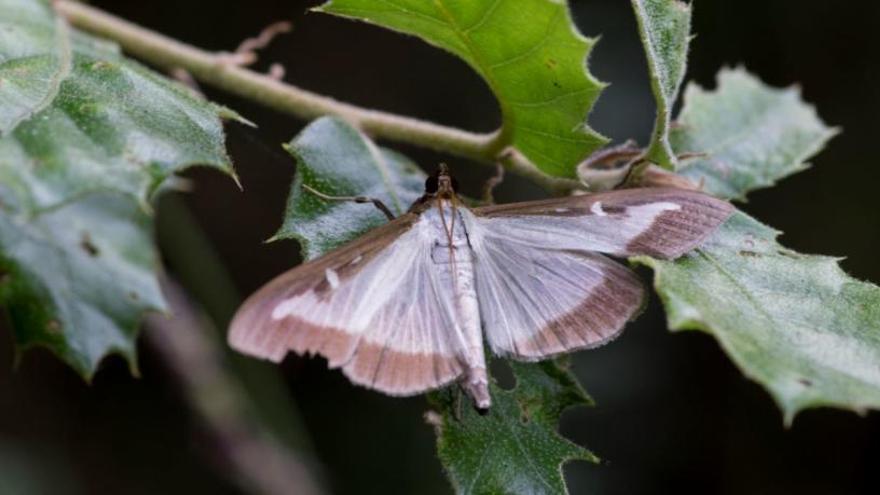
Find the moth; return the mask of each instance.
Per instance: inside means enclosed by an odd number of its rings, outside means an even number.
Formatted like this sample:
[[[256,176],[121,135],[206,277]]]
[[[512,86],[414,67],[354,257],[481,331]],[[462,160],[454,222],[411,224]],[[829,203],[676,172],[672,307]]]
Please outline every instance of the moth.
[[[579,196],[469,208],[457,196],[457,184],[444,166],[426,180],[425,193],[405,214],[335,250],[280,275],[249,298],[238,311],[230,327],[229,342],[234,349],[279,363],[289,351],[323,355],[331,368],[340,368],[352,382],[396,396],[414,395],[458,381],[481,412],[491,407],[484,340],[494,354],[524,361],[538,361],[569,352],[603,345],[616,337],[644,303],[645,289],[635,272],[606,256],[625,257],[640,255],[672,260],[695,248],[733,212],[730,204],[698,192],[668,188],[627,189]]]

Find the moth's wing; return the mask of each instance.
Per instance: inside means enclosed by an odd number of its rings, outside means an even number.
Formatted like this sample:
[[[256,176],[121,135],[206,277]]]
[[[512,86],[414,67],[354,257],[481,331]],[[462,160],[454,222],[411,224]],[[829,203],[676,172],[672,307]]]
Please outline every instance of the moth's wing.
[[[475,255],[474,272],[480,311],[487,340],[495,354],[532,361],[583,348],[599,346],[617,336],[627,322],[642,306],[644,290],[641,282],[634,272],[602,255],[581,250],[560,249],[550,244],[543,246],[511,240],[507,236],[510,232],[495,229],[493,225],[483,228],[478,217],[468,231]]]
[[[662,258],[675,258],[693,248],[731,214],[733,208],[729,204],[702,194],[674,189],[640,189],[479,208],[469,218],[468,232],[475,254],[475,275],[481,314],[487,339],[495,353],[525,360],[536,360],[581,348],[596,347],[616,337],[642,305],[644,290],[640,281],[631,270],[593,251],[622,256],[645,254]]]
[[[410,395],[441,386],[457,378],[465,370],[457,357],[461,355],[459,342],[450,331],[454,315],[447,303],[448,295],[438,295],[432,282],[424,283],[430,257],[430,247],[419,233],[417,215],[407,214],[318,259],[295,268],[275,279],[249,298],[239,310],[230,326],[229,345],[242,352],[278,362],[291,350],[301,354],[316,353],[326,357],[331,368],[341,367],[351,381],[395,395]]]
[[[646,255],[664,259],[673,259],[693,249],[733,213],[733,208],[729,203],[698,192],[669,188],[631,189],[545,200],[475,208],[474,213],[483,220],[486,228],[508,233],[507,239],[521,243],[566,249],[594,251],[620,256]]]

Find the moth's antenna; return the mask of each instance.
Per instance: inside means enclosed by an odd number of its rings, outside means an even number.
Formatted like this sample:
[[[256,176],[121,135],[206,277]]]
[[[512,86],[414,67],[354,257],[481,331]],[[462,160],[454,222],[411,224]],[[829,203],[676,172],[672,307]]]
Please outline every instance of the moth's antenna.
[[[394,220],[395,216],[391,211],[380,199],[363,196],[331,196],[320,192],[305,184],[302,184],[302,188],[306,191],[322,199],[329,201],[351,201],[357,203],[372,203],[377,208],[384,213],[389,220]]]

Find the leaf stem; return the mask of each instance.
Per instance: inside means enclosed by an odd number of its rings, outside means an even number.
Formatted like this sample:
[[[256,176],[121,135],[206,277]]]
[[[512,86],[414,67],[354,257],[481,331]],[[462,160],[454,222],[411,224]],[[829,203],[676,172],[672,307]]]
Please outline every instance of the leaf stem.
[[[499,161],[512,172],[525,176],[551,192],[577,184],[573,181],[555,178],[546,175],[522,157],[515,160],[501,159],[510,137],[499,131],[481,134],[377,110],[363,108],[299,88],[265,75],[231,63],[227,54],[208,52],[147,29],[93,7],[70,0],[54,0],[55,10],[76,27],[116,42],[127,52],[156,66],[169,70],[178,68],[185,69],[200,81],[274,109],[308,120],[325,115],[335,115],[343,118],[372,136],[413,144],[460,156],[482,164],[493,165]]]

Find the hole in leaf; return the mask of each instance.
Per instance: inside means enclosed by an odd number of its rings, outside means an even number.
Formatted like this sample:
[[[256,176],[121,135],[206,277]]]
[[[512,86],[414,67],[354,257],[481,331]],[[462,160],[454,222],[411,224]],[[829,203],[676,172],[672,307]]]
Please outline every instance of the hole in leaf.
[[[507,390],[512,390],[516,385],[516,379],[510,366],[505,359],[493,359],[489,366],[492,377],[494,378],[498,387]]]
[[[807,387],[812,386],[813,384],[813,382],[806,378],[802,377],[797,380],[800,384],[801,384]]]
[[[784,250],[777,250],[777,254],[778,254],[782,256],[794,259],[799,259],[799,256],[795,253]]]
[[[750,257],[761,257],[760,253],[754,252],[756,251],[746,250],[740,250],[739,253],[741,256]]]

